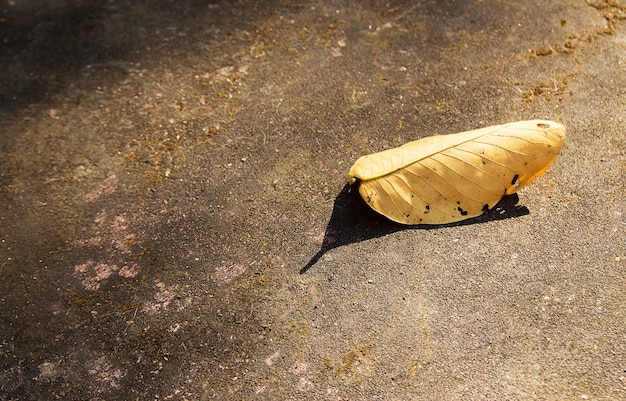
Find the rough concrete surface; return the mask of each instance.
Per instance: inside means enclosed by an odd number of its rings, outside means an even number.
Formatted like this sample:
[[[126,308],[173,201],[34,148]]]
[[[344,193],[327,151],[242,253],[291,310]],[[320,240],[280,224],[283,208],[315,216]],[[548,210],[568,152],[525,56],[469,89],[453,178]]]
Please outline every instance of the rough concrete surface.
[[[9,0],[0,5],[0,400],[626,400],[626,0],[606,0],[238,1]],[[569,129],[565,147],[547,174],[479,219],[447,226],[405,227],[391,224],[366,208],[345,186],[350,165],[360,156],[423,137],[532,118],[559,120]]]

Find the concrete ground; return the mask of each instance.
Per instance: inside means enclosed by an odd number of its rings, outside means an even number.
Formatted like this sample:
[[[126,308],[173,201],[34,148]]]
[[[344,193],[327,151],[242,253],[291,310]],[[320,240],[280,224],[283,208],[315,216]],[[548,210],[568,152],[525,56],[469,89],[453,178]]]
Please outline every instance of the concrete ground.
[[[0,400],[626,400],[626,0],[593,0],[253,1],[8,0],[0,4]],[[559,120],[569,129],[565,148],[545,175],[483,217],[461,225],[409,228],[391,224],[370,211],[344,187],[350,166],[360,156],[422,137],[532,118]]]

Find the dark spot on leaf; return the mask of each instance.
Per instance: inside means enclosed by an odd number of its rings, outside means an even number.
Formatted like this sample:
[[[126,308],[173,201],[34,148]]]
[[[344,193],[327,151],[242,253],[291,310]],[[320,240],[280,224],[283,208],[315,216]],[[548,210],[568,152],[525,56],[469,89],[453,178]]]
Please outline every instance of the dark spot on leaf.
[[[462,216],[466,216],[468,213],[468,212],[464,210],[460,207],[458,207],[457,210],[459,211]]]
[[[482,209],[483,212],[485,212],[489,210],[489,205],[487,204],[485,204]]]
[[[515,174],[515,175],[512,180],[511,183],[511,185],[516,185],[518,183],[519,175],[520,174]]]
[[[460,205],[460,201],[455,202],[458,204],[456,205]]]
[[[424,214],[428,214],[430,210],[430,206],[428,205],[425,206],[426,210],[422,213]]]

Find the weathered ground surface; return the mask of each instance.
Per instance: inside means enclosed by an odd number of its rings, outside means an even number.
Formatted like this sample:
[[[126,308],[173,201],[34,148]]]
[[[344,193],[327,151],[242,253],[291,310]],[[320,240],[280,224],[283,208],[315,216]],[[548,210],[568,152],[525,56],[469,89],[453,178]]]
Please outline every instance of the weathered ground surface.
[[[0,400],[186,400],[469,400],[626,399],[626,1],[614,0],[356,1],[22,1],[12,0],[0,6]],[[380,219],[342,191],[350,165],[360,156],[425,136],[532,118],[555,119],[568,125],[567,147],[545,175],[483,219],[446,227],[406,229]]]

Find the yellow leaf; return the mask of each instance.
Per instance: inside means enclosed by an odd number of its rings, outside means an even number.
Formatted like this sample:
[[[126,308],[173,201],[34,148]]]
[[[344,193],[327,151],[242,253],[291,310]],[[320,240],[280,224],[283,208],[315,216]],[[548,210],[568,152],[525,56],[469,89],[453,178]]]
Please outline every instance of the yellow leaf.
[[[359,180],[359,191],[364,200],[377,212],[396,222],[406,224],[444,224],[475,217],[495,206],[503,196],[514,193],[545,172],[557,156],[565,141],[565,127],[553,121],[533,120],[516,122],[448,135],[440,135],[423,138],[396,148],[361,157],[352,167],[349,173],[351,184]]]

